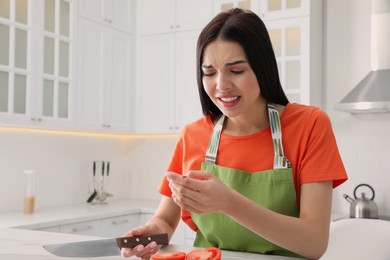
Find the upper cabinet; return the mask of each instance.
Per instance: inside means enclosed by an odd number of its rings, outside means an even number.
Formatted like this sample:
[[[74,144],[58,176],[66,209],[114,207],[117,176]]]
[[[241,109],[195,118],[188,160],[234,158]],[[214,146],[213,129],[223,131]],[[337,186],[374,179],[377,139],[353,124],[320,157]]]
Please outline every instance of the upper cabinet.
[[[163,1],[141,0],[138,7],[139,27],[140,35],[138,35],[137,80],[136,116],[135,127],[136,133],[179,133],[183,126],[201,117],[202,113],[198,91],[196,76],[196,44],[198,36],[201,30],[212,17],[212,2],[208,0],[197,1],[183,0],[174,1],[170,0]]]
[[[110,1],[105,0],[97,1],[84,0],[79,3],[80,14],[78,20],[78,52],[77,56],[78,74],[78,86],[77,127],[82,129],[115,132],[130,132],[134,121],[132,114],[134,110],[132,98],[134,90],[133,71],[133,53],[134,49],[131,20],[134,1],[130,0]]]
[[[173,32],[178,31],[198,30],[208,23],[212,16],[212,1],[208,0],[161,0],[157,1],[153,0],[138,0],[139,7],[137,15],[140,25],[141,34],[144,35]]]
[[[131,120],[132,104],[131,95],[132,81],[132,57],[133,39],[131,35],[119,31],[79,17],[78,24],[79,41],[78,60],[78,86],[77,127],[81,129],[116,132],[130,132],[132,124]]]
[[[72,57],[74,39],[73,28],[73,1],[57,0],[35,0],[33,6],[31,0],[2,0],[0,6],[0,117],[4,123],[34,126],[72,127],[74,123],[73,110],[73,74]]]
[[[133,32],[134,16],[134,2],[136,1],[130,0],[78,0],[79,10],[79,15],[83,17],[91,20],[117,29],[124,32],[131,33]]]
[[[294,18],[302,16],[308,16],[311,14],[310,5],[313,1],[307,0],[260,0],[259,7],[259,14],[262,19],[267,20],[283,19],[290,18]]]

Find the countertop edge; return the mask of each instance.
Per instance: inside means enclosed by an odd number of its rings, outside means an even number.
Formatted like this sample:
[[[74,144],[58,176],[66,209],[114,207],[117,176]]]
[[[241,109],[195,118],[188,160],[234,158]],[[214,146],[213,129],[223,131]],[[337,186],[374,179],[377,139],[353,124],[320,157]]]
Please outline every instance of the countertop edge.
[[[153,200],[121,199],[116,200],[112,200],[104,204],[96,204],[92,205],[87,203],[71,205],[67,205],[56,207],[37,209],[33,214],[26,214],[20,211],[4,212],[0,212],[0,228],[12,228],[33,229],[46,228],[59,225],[63,225],[86,221],[90,221],[126,215],[132,214],[143,213],[152,214],[157,208],[159,201]]]

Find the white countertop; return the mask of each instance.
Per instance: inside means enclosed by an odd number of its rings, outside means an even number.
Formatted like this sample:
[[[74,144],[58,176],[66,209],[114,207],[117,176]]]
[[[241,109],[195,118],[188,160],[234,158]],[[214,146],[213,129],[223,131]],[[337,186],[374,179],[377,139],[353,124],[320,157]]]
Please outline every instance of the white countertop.
[[[90,240],[99,239],[94,237],[47,232],[39,231],[7,228],[5,229],[0,229],[0,259],[9,260],[38,260],[61,259],[69,259],[76,260],[87,259],[85,258],[67,258],[54,256],[47,252],[41,245],[64,243]],[[222,259],[257,259],[262,260],[266,259],[277,260],[282,260],[295,259],[293,258],[274,256],[269,256],[258,254],[252,254],[229,251],[222,251]],[[177,251],[189,252],[197,248],[195,248],[186,246],[170,245],[161,250],[170,252]],[[88,258],[91,259],[107,260],[112,259],[123,259],[120,255],[116,256],[93,258]],[[135,257],[130,259],[136,259]]]
[[[110,200],[105,204],[89,204],[85,203],[76,205],[64,206],[50,208],[36,209],[33,214],[26,214],[21,211],[7,212],[0,213],[0,228],[14,227],[30,229],[34,229],[85,221],[112,217],[121,215],[125,215],[135,213],[153,213],[156,209],[160,201],[142,200]]]

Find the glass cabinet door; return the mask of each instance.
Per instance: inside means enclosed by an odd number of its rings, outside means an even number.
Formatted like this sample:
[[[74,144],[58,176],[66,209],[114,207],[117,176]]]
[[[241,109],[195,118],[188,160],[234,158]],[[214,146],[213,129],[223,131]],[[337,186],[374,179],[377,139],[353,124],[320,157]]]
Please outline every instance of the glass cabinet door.
[[[238,7],[239,8],[248,9],[246,10],[251,10],[256,13],[258,13],[259,5],[259,4],[258,0],[216,0],[214,3],[214,10],[215,14],[217,14],[222,11],[226,11],[230,9]]]
[[[28,94],[30,90],[31,82],[31,77],[30,54],[28,46],[31,36],[31,29],[30,6],[31,2],[28,0],[0,0],[0,114],[17,114],[24,115],[29,113]]]
[[[71,84],[70,61],[71,33],[70,16],[71,2],[63,0],[44,0],[44,7],[43,58],[43,76],[40,83],[42,86],[42,96],[37,99],[42,100],[41,105],[41,113],[43,117],[68,119],[70,106],[69,93],[69,89]]]
[[[308,76],[309,64],[308,49],[309,49],[307,37],[308,33],[308,18],[306,17],[301,18],[281,20],[276,22],[268,21],[267,25],[278,65],[280,80],[286,94],[291,102],[295,102],[309,104],[310,102],[308,92],[309,94],[309,81],[310,77]]]
[[[0,0],[0,118],[5,119],[11,123],[22,124],[42,123],[50,119],[70,119],[71,70],[70,61],[72,43],[71,14],[73,0]]]

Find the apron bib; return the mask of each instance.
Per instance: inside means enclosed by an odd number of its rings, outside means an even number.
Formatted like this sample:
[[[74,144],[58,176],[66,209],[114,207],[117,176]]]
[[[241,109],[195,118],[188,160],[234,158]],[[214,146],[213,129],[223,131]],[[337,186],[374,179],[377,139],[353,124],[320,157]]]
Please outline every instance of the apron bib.
[[[252,173],[217,165],[216,161],[219,142],[225,116],[223,114],[216,124],[210,138],[205,161],[200,168],[209,172],[218,178],[226,185],[259,204],[278,213],[291,216],[298,217],[299,213],[298,207],[296,201],[296,195],[291,167],[289,162],[284,155],[282,144],[282,136],[280,120],[278,112],[273,104],[268,104],[268,111],[273,142],[274,150],[274,167],[270,170]],[[200,247],[216,247],[227,250],[291,256],[299,256],[264,239],[229,217],[221,213],[197,214],[191,213],[191,216],[198,228],[195,241],[193,246]]]

